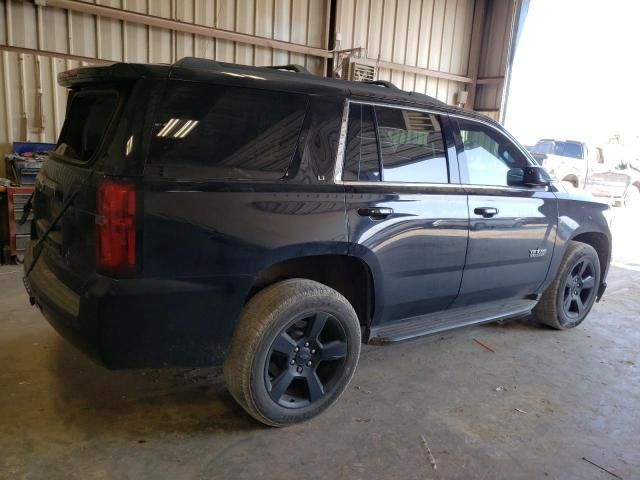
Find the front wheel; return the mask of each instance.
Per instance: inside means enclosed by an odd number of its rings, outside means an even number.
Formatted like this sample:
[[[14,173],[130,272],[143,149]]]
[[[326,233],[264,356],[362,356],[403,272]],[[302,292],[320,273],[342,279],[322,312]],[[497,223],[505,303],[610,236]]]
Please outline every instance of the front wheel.
[[[534,318],[540,322],[557,329],[562,330],[576,327],[584,320],[594,304],[600,282],[600,265],[597,253],[594,248],[585,243],[570,241],[555,279],[543,294],[539,302],[533,310]]]
[[[247,304],[235,331],[230,350],[224,365],[224,375],[227,386],[234,399],[253,417],[264,424],[281,427],[310,419],[318,415],[334,403],[345,390],[354,373],[360,352],[361,336],[357,315],[348,301],[336,291],[320,283],[303,279],[291,279],[274,284],[255,295]]]

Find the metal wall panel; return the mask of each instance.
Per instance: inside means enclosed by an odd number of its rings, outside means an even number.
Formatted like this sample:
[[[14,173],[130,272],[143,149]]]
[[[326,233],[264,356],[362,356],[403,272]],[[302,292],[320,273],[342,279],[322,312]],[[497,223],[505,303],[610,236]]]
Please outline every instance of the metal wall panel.
[[[478,85],[475,106],[476,110],[486,113],[493,113],[495,117],[499,117],[507,71],[507,64],[513,29],[514,15],[514,2],[510,0],[494,0],[488,3],[486,21],[484,29],[486,33],[483,44],[479,67],[479,77],[483,78],[494,79],[493,83]]]
[[[343,0],[341,6],[339,31],[341,39],[338,49],[364,48],[369,59],[425,68],[431,70],[463,76],[467,74],[474,7],[475,0]],[[455,94],[465,89],[465,83],[446,79],[430,77],[426,75],[380,68],[378,72],[379,79],[391,81],[400,88],[425,93],[451,104],[455,102]]]

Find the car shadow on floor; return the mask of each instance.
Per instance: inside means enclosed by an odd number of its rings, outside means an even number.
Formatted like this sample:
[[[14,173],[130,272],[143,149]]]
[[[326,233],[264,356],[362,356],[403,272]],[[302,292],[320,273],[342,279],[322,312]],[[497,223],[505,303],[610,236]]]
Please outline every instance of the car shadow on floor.
[[[53,401],[56,413],[77,427],[94,431],[103,427],[111,435],[117,432],[124,434],[149,434],[161,432],[203,433],[221,431],[251,430],[264,428],[246,414],[234,401],[224,386],[221,368],[177,369],[153,369],[112,371],[95,364],[60,339],[56,340],[50,351],[50,369],[54,374],[52,380]]]
[[[265,428],[249,416],[235,402],[225,388],[221,368],[120,370],[116,371],[108,370],[94,363],[54,334],[46,359],[50,386],[49,407],[55,409],[52,413],[66,425],[96,433],[101,432],[111,435],[143,437],[161,433],[191,434],[259,430]],[[480,329],[525,330],[541,327],[530,317],[516,319],[500,324],[495,323],[484,325]],[[391,354],[395,349],[406,349],[406,345],[386,346],[363,350],[364,356]],[[439,342],[437,336],[422,339],[421,343]],[[459,335],[465,329],[445,333],[446,337]]]

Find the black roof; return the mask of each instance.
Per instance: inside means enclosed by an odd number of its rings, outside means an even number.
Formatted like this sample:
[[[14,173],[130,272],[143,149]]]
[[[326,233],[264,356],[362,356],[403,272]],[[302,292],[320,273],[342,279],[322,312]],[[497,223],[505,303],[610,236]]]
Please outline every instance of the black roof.
[[[141,77],[170,78],[201,82],[232,83],[236,85],[292,91],[323,95],[338,95],[350,98],[385,102],[427,108],[435,108],[442,111],[462,114],[498,124],[488,117],[451,106],[432,97],[416,92],[409,92],[399,89],[388,82],[367,83],[322,77],[306,72],[304,68],[299,66],[271,67],[260,67],[226,63],[202,58],[186,57],[173,64],[150,64],[116,63],[105,66],[86,67],[64,72],[58,75],[58,80],[61,85],[72,88],[81,84],[109,81],[130,80]]]

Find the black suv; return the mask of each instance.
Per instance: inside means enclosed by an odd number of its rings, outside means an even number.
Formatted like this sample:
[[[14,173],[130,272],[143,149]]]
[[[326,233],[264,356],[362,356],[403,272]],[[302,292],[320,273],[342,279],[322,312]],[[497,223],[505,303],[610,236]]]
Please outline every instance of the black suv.
[[[263,68],[225,64],[203,59],[184,59],[173,65],[118,64],[66,71],[58,81],[70,89],[66,119],[57,146],[38,177],[33,203],[32,241],[25,260],[25,285],[32,300],[56,329],[78,347],[109,368],[224,365],[225,378],[232,395],[257,420],[277,427],[309,419],[333,404],[351,381],[362,343],[383,343],[529,313],[557,330],[577,326],[604,292],[611,248],[607,204],[558,191],[535,161],[499,124],[483,116],[456,109],[421,94],[404,92],[385,82],[359,83],[316,77],[295,66]]]

